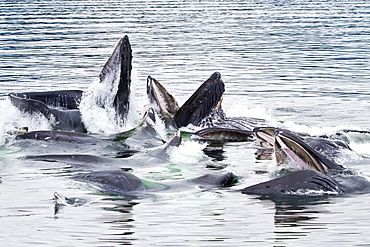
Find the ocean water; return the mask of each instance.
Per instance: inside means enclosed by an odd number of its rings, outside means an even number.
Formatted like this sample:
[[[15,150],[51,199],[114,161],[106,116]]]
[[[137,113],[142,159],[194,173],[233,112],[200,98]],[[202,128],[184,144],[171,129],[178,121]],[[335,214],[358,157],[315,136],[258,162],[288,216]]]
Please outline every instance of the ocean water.
[[[110,157],[115,152],[109,147],[101,146],[37,144],[30,143],[14,144],[7,132],[15,126],[27,126],[32,130],[50,129],[50,123],[41,117],[23,115],[12,106],[7,97],[8,93],[68,89],[86,90],[92,85],[119,39],[128,34],[133,50],[132,105],[136,112],[131,117],[132,126],[138,122],[147,105],[146,92],[146,77],[150,75],[162,83],[181,104],[215,71],[220,71],[226,88],[223,104],[228,116],[245,116],[265,118],[292,130],[318,134],[323,134],[342,129],[368,130],[370,117],[369,85],[370,73],[370,3],[366,1],[311,1],[305,0],[226,1],[0,1],[0,191],[0,244],[10,246],[110,246],[125,245],[150,246],[369,246],[370,238],[367,229],[370,225],[369,194],[304,198],[294,202],[265,200],[236,192],[241,188],[270,179],[269,174],[257,171],[274,171],[275,161],[261,161],[254,158],[257,145],[253,142],[201,143],[191,138],[185,139],[182,145],[169,151],[169,157],[164,160],[144,156],[134,173],[143,179],[164,183],[175,183],[209,173],[233,172],[241,178],[236,186],[225,189],[205,189],[198,186],[177,186],[136,199],[108,196],[69,178],[77,169],[57,162],[35,162],[18,159],[27,154],[73,153],[96,154]],[[357,156],[344,156],[340,162],[366,175],[370,175],[370,160]],[[72,206],[55,207],[54,191],[71,198],[79,198],[83,203]],[[365,157],[370,155],[370,139],[353,139],[350,146]],[[97,121],[96,137],[105,137],[104,122]],[[209,163],[225,167],[220,170],[206,168]],[[125,159],[118,159],[122,168],[131,164]]]

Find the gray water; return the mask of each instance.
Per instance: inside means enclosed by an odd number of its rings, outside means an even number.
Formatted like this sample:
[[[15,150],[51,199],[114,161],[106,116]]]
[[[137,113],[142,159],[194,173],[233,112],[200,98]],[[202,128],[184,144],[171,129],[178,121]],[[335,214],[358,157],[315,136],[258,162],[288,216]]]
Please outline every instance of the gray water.
[[[223,105],[230,115],[256,116],[271,119],[291,129],[319,133],[345,128],[369,129],[369,108],[370,3],[366,1],[297,1],[248,1],[0,1],[0,75],[1,131],[6,131],[9,119],[20,119],[33,130],[46,128],[38,119],[23,119],[20,113],[10,113],[6,95],[11,92],[40,91],[66,89],[87,89],[98,74],[120,37],[128,35],[132,45],[134,60],[133,82],[136,105],[141,109],[146,95],[146,77],[150,75],[159,80],[182,104],[195,89],[215,71],[219,71],[226,86]],[[106,152],[89,147],[61,147],[45,144],[28,149],[12,145],[2,145],[0,152],[0,243],[5,246],[43,245],[68,246],[113,246],[126,244],[140,246],[363,246],[370,245],[368,230],[370,223],[369,194],[321,197],[295,202],[275,202],[241,194],[235,190],[269,179],[269,174],[260,174],[256,171],[273,170],[274,161],[256,161],[254,153],[257,147],[254,142],[227,143],[213,148],[222,155],[213,160],[201,151],[206,145],[187,138],[182,146],[174,150],[170,159],[134,170],[136,175],[151,181],[170,182],[195,177],[206,173],[230,171],[241,177],[238,185],[227,189],[202,189],[196,186],[159,192],[146,197],[130,200],[100,194],[68,178],[69,168],[57,163],[21,161],[18,157],[31,153],[45,153],[72,152],[96,154]],[[56,213],[53,195],[56,191],[66,196],[80,198],[87,201],[83,205],[61,207]],[[370,160],[345,156],[342,162],[366,175],[370,175]],[[352,148],[365,155],[369,154],[369,142],[353,143]],[[226,167],[221,171],[214,171],[205,167],[210,162]]]

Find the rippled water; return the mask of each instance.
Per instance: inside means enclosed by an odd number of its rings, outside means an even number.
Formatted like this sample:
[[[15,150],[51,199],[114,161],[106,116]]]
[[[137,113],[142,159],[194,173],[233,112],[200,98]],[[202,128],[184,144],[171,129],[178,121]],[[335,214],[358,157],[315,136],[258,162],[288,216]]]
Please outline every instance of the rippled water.
[[[6,96],[9,92],[40,91],[63,89],[86,89],[97,76],[119,38],[128,35],[133,48],[135,100],[138,109],[142,109],[142,100],[146,98],[145,86],[147,76],[151,75],[161,82],[182,104],[195,89],[215,71],[219,71],[226,85],[224,104],[229,115],[258,116],[282,122],[291,129],[317,133],[344,128],[368,129],[370,117],[369,110],[370,3],[366,1],[297,1],[249,1],[0,1],[0,98],[2,104],[0,122],[2,132],[13,118],[36,129],[48,128],[47,123],[39,123],[38,119],[25,119],[10,111]],[[241,194],[234,190],[268,179],[268,174],[255,174],[260,170],[270,170],[274,165],[273,161],[256,161],[254,154],[256,145],[252,142],[239,142],[213,147],[220,155],[213,163],[227,165],[224,170],[233,172],[242,178],[236,188],[207,190],[196,188],[174,191],[163,191],[142,199],[129,201],[93,193],[87,188],[66,178],[69,168],[59,164],[24,162],[15,158],[30,152],[19,147],[9,146],[0,148],[0,243],[9,245],[106,246],[124,244],[143,246],[300,246],[324,245],[329,246],[360,246],[370,244],[370,238],[366,230],[370,225],[369,195],[320,198],[298,202],[275,202]],[[211,171],[205,167],[210,158],[201,152],[205,145],[186,140],[184,145],[174,152],[169,161],[134,171],[137,175],[149,180],[168,181],[195,177]],[[55,212],[53,197],[55,191],[67,196],[87,199],[84,205],[64,207]],[[370,173],[370,162],[366,160],[353,160],[348,165],[366,174]],[[60,147],[43,146],[34,148],[41,153],[56,152]],[[353,143],[358,152],[369,154],[367,143]],[[77,146],[75,151],[96,154],[97,150]]]

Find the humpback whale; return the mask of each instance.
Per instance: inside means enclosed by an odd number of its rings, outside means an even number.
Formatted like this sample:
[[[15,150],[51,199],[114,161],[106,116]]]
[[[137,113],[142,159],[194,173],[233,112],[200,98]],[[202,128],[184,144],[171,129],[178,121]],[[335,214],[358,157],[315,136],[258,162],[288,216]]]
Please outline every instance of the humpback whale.
[[[244,141],[251,140],[253,136],[254,132],[250,130],[239,129],[224,127],[211,127],[209,128],[205,128],[195,132],[195,135],[202,137],[204,139],[208,139],[212,140],[217,139],[232,141]]]
[[[303,139],[291,132],[286,130],[277,130],[275,133],[275,137],[274,148],[276,160],[278,164],[288,163],[287,159],[294,161],[301,169],[311,169],[316,170],[322,173],[326,173],[330,170],[342,170],[345,168],[341,165],[337,164],[322,153],[313,148],[306,142]],[[322,142],[318,142],[319,146],[323,148]],[[328,142],[324,142],[325,145]]]
[[[215,72],[201,85],[180,108],[175,99],[157,80],[150,76],[147,78],[147,94],[150,102],[156,105],[157,110],[167,126],[173,126],[176,128],[186,127],[191,125],[202,128],[194,134],[205,139],[241,140],[250,140],[253,136],[253,129],[258,126],[266,126],[266,121],[262,119],[242,117],[227,117],[221,106],[222,100],[222,96],[225,90],[225,86],[222,80],[220,72]]]
[[[158,133],[155,124],[156,116],[151,108],[144,115],[140,123],[136,128],[123,132],[106,136],[102,139],[95,135],[90,135],[85,133],[81,133],[69,131],[45,130],[27,132],[16,135],[14,145],[18,145],[32,149],[36,146],[34,141],[43,142],[41,146],[53,149],[57,148],[60,153],[74,153],[69,157],[65,156],[64,160],[74,160],[79,154],[75,151],[84,153],[93,152],[95,153],[109,150],[110,156],[115,155],[119,157],[128,157],[138,152],[144,151],[147,156],[162,158],[170,146],[180,146],[182,139],[180,130],[173,133],[172,137],[163,139]],[[85,155],[80,155],[81,161],[86,157],[86,162],[91,159]],[[44,149],[35,148],[38,153]],[[55,160],[54,157],[49,156],[50,160]],[[49,159],[41,156],[40,159]],[[62,156],[56,155],[57,158]],[[135,159],[139,159],[137,156]]]
[[[130,130],[120,133],[113,135],[112,140],[116,142],[122,141],[131,148],[151,148],[162,145],[165,141],[162,138],[158,133],[158,129],[157,123],[158,121],[157,116],[152,108],[149,108],[144,114],[140,123],[134,128]]]
[[[270,196],[305,193],[312,191],[321,192],[332,192],[338,194],[346,193],[365,192],[370,191],[370,182],[364,177],[359,175],[354,171],[334,162],[325,155],[306,143],[305,139],[287,130],[276,129],[272,138],[270,135],[273,128],[266,129],[268,130],[258,129],[255,132],[261,137],[265,137],[264,140],[273,141],[273,145],[277,163],[280,164],[287,163],[294,164],[298,170],[278,178],[242,189],[241,192],[245,194],[253,194]],[[321,142],[317,138],[315,143],[319,143],[321,147],[325,147],[332,151],[333,146],[327,145],[328,141]]]
[[[50,141],[67,142],[82,143],[96,145],[100,142],[103,142],[99,139],[91,136],[84,133],[71,132],[67,131],[50,131],[47,130],[43,131],[33,131],[20,134],[15,137],[16,140],[23,140],[28,139],[37,140]]]
[[[100,171],[87,173],[71,177],[75,180],[92,184],[96,187],[103,193],[115,195],[136,195],[140,192],[168,189],[172,187],[186,187],[187,183],[200,185],[202,187],[229,187],[237,182],[237,178],[234,174],[230,172],[223,174],[207,174],[197,178],[192,179],[169,184],[165,184],[143,180],[131,173],[120,170],[110,170],[108,171]]]
[[[196,90],[193,94],[177,111],[174,116],[174,121],[175,127],[179,128],[187,126],[191,123],[195,126],[200,126],[205,117],[209,116],[213,111],[217,111],[216,107],[219,106],[219,102],[221,101],[222,95],[225,89],[224,83],[221,79],[221,73],[215,72]]]
[[[55,121],[54,128],[61,130],[71,130],[79,132],[84,132],[86,131],[82,123],[80,111],[77,108],[82,96],[82,91],[72,90],[65,90],[63,91],[56,91],[23,93],[10,93],[9,96],[12,104],[22,111],[30,113],[30,114],[39,113],[46,117],[48,120]]]
[[[272,180],[247,187],[240,191],[244,194],[251,194],[269,196],[298,195],[308,195],[318,193],[331,193],[338,194],[349,193],[370,192],[370,182],[365,178],[361,176],[339,176],[333,177],[326,175],[314,170],[300,170]]]
[[[79,109],[81,101],[84,96],[84,92],[79,90],[61,90],[59,91],[33,92],[17,93],[10,93],[9,96],[12,104],[22,111],[33,114],[38,113],[44,116],[55,123],[53,127],[57,130],[83,132],[87,132],[81,118],[81,113]],[[131,46],[127,35],[124,38],[120,39],[113,52],[102,69],[99,75],[100,83],[105,84],[112,92],[112,98],[107,106],[106,100],[103,96],[96,98],[97,103],[102,107],[114,107],[116,114],[116,122],[120,123],[126,119],[129,106],[130,87],[131,81],[132,57]]]
[[[305,133],[299,133],[284,129],[280,128],[270,127],[261,127],[253,129],[257,140],[262,147],[272,148],[274,145],[278,145],[283,142],[281,139],[287,136],[296,142],[300,142],[299,138],[302,140],[301,144],[307,146],[306,149],[313,149],[319,153],[320,155],[325,157],[332,161],[341,156],[343,152],[341,151],[348,151],[353,152],[346,142],[339,140],[333,139],[329,139],[324,137],[318,136],[311,136]],[[275,136],[278,136],[278,140],[279,142],[275,142]],[[276,158],[281,158],[285,156],[280,156]],[[279,152],[279,148],[275,150]],[[284,164],[284,161],[280,162]],[[327,161],[328,164],[331,161]]]
[[[132,192],[145,191],[146,188],[140,179],[136,176],[130,173],[120,170],[114,170],[112,171],[100,171],[88,173],[80,175],[74,176],[73,179],[80,181],[92,183],[98,186],[100,190],[105,193],[112,194],[127,194],[128,192]]]
[[[149,76],[147,80],[147,94],[150,101],[151,102],[156,104],[161,116],[166,123],[166,125],[172,124],[174,127],[179,128],[187,126],[191,124],[195,126],[199,126],[204,118],[210,115],[218,105],[221,100],[224,89],[224,84],[221,78],[221,73],[215,72],[204,82],[182,106],[178,108],[178,104],[174,97],[155,79]]]
[[[158,108],[160,115],[167,126],[169,126],[172,122],[175,114],[179,108],[177,101],[156,79],[150,76],[148,76],[147,81],[147,94],[150,102],[155,104],[159,107]]]

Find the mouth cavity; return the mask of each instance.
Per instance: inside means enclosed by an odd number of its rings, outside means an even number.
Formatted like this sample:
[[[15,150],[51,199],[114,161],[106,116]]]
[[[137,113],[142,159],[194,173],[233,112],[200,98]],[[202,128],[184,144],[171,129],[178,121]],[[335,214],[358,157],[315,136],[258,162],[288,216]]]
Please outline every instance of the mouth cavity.
[[[254,131],[256,138],[261,142],[267,143],[270,147],[273,147],[275,140],[274,134],[276,130],[276,128],[269,127],[265,127],[263,128],[255,128]]]
[[[278,152],[283,153],[285,157],[287,157],[296,165],[301,169],[310,169],[318,171],[325,174],[327,173],[327,169],[319,160],[314,157],[301,145],[293,140],[289,138],[283,136],[278,133],[275,137],[275,143],[274,145],[275,153],[278,163],[283,163],[280,159]]]

